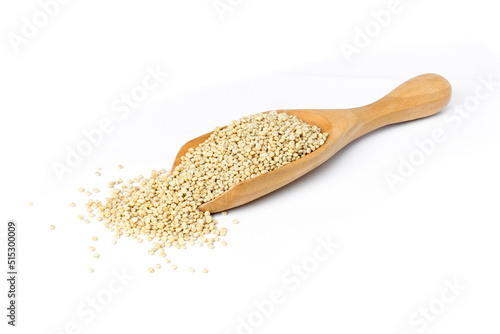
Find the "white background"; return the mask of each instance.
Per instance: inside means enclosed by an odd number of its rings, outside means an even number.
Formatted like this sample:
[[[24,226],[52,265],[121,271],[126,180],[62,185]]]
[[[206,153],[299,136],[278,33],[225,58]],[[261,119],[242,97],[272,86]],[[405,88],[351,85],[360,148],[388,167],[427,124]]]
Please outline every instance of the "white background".
[[[13,34],[21,36],[25,18],[31,21],[42,10],[38,1],[24,0],[0,3],[0,92],[0,166],[3,183],[0,203],[2,272],[6,272],[5,227],[8,218],[17,220],[19,269],[17,328],[6,326],[7,285],[1,279],[1,333],[131,333],[135,332],[182,333],[462,333],[499,331],[500,294],[498,190],[500,186],[498,148],[500,143],[499,86],[471,112],[458,118],[457,106],[474,100],[476,89],[487,92],[480,79],[500,81],[499,67],[498,12],[492,1],[400,1],[399,11],[351,57],[344,57],[340,45],[353,44],[357,31],[375,23],[372,13],[387,9],[390,1],[262,0],[223,1],[233,8],[220,16],[211,1],[69,1],[58,9],[45,25],[16,48],[11,42]],[[148,245],[122,239],[111,246],[112,235],[98,221],[87,225],[77,219],[87,198],[76,189],[100,187],[104,199],[107,182],[120,177],[126,179],[171,165],[177,149],[186,141],[243,115],[274,109],[295,108],[348,108],[370,103],[412,76],[433,71],[447,77],[454,89],[451,105],[435,117],[381,129],[353,143],[321,167],[283,189],[217,218],[228,230],[227,247],[166,251],[180,269],[173,271],[157,257],[146,255]],[[59,181],[51,167],[55,161],[63,163],[68,151],[84,139],[83,131],[94,129],[108,117],[115,126],[82,161]],[[170,72],[168,77],[122,120],[113,110],[112,103],[142,83],[148,67]],[[388,172],[397,172],[401,159],[408,159],[436,129],[442,129],[446,136],[413,172],[392,190],[385,178]],[[318,245],[317,238],[337,240],[339,248],[301,281],[298,289],[286,279],[292,266],[307,263]],[[262,316],[255,304],[269,299],[274,289],[286,295],[270,314]],[[118,293],[108,292],[115,273],[125,271],[132,277]],[[452,301],[440,301],[448,282],[458,282],[462,290]],[[87,302],[96,296],[107,305],[92,312]],[[86,248],[94,243],[102,257],[95,261]],[[164,267],[151,275],[146,268],[160,262]],[[426,321],[420,314],[430,307],[432,312]],[[194,274],[187,271],[189,265],[198,269]],[[93,174],[101,166],[102,177]],[[230,224],[237,217],[241,224]]]

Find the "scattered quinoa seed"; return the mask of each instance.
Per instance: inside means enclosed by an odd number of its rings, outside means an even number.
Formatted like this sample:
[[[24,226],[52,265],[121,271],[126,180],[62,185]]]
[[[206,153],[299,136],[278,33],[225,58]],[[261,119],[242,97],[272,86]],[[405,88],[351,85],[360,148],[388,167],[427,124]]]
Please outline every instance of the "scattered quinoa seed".
[[[190,272],[194,272],[196,270],[192,267],[190,267],[188,269]]]
[[[98,239],[98,237],[96,236],[92,236],[92,238],[90,238],[94,241],[97,241]]]
[[[238,224],[240,222],[236,219],[235,218],[232,222],[235,224]]]
[[[88,248],[90,252],[94,252],[95,251],[95,247],[91,246]]]
[[[85,190],[83,187],[80,187],[78,190],[78,191],[83,193]]]
[[[97,253],[96,253],[92,256],[97,259],[98,258],[101,256]]]
[[[70,203],[69,205],[70,207],[74,207],[77,205],[74,203]]]
[[[50,229],[53,230],[55,229],[55,225],[50,225]]]
[[[28,203],[29,206],[33,206],[33,203],[31,202]]]
[[[208,270],[207,269],[203,269],[203,273],[208,273]]]
[[[99,172],[94,173],[97,175],[95,176],[101,176],[101,173]]]
[[[223,214],[221,215],[228,215],[228,213],[229,212],[225,211],[220,212]]]
[[[160,269],[161,267],[161,265],[160,264],[156,264],[155,267],[156,269]]]
[[[148,270],[149,273],[154,273],[155,270],[151,267],[149,267]]]
[[[121,165],[118,165],[119,170],[120,169],[123,169],[123,165],[119,164]]]
[[[178,269],[177,268],[177,265],[174,264],[170,267],[174,270]]]
[[[88,269],[89,273],[93,273],[94,271],[94,269],[92,268],[90,268]]]

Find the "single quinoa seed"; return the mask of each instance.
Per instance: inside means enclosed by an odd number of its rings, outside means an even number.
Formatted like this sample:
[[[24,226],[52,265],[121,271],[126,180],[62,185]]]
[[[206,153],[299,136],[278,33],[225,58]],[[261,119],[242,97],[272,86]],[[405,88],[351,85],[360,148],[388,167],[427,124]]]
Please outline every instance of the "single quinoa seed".
[[[118,165],[119,170],[120,169],[123,169],[123,165],[119,164],[121,165]]]
[[[224,215],[228,215],[228,212],[226,211],[222,211],[221,214]]]
[[[190,272],[194,272],[196,270],[192,267],[190,267],[188,269]]]
[[[94,269],[92,268],[90,268],[88,269],[89,273],[93,273],[94,271]]]
[[[156,269],[160,269],[161,267],[161,265],[160,264],[156,264],[155,267]]]
[[[174,270],[178,269],[177,268],[177,265],[174,264],[170,267]]]
[[[95,247],[91,246],[88,248],[90,252],[94,252],[95,251]]]
[[[55,225],[50,225],[50,229],[53,230],[55,229]]]
[[[83,187],[80,187],[78,190],[78,191],[83,193],[85,190]]]
[[[154,273],[155,270],[151,267],[149,267],[148,270],[149,273]]]
[[[74,207],[77,205],[74,203],[70,203],[69,205],[70,207]]]
[[[94,253],[93,257],[97,259],[101,257],[100,256],[98,253]]]
[[[238,224],[240,222],[236,219],[235,219],[231,222],[234,224]]]
[[[203,269],[202,272],[204,273],[208,273],[208,270],[207,269]]]
[[[30,202],[29,201],[28,206],[33,206],[33,204],[34,203]]]
[[[98,237],[97,236],[93,236],[90,238],[94,241],[97,241],[98,239]]]

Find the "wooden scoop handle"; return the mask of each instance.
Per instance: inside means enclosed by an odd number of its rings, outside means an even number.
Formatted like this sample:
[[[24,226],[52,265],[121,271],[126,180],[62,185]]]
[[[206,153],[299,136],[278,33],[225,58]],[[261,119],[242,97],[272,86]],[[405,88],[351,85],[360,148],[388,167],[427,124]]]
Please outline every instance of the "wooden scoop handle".
[[[396,88],[388,94],[379,100],[366,106],[351,110],[361,125],[357,137],[386,125],[408,121],[430,116],[435,114],[442,110],[450,101],[452,89],[450,84],[446,79],[439,75],[435,74],[423,74],[407,81]]]

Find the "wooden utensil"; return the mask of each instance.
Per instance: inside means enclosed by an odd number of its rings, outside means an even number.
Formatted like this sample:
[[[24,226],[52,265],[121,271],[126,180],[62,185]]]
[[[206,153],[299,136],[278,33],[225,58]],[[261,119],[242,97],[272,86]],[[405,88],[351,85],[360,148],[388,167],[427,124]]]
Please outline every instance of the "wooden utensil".
[[[249,202],[267,194],[293,181],[323,163],[348,144],[363,135],[386,125],[418,119],[434,115],[443,109],[450,102],[452,89],[448,81],[444,78],[436,74],[423,74],[407,81],[376,102],[362,107],[350,109],[322,109],[278,110],[289,115],[293,115],[309,124],[318,126],[324,132],[330,133],[327,139],[322,146],[313,152],[289,164],[283,166],[273,171],[236,184],[221,195],[211,201],[203,204],[199,209],[213,213],[233,208]],[[207,133],[188,142],[181,147],[173,165],[172,170],[181,162],[181,158],[191,148],[195,148],[209,137],[212,133]]]

